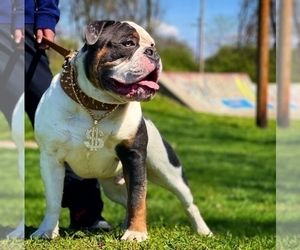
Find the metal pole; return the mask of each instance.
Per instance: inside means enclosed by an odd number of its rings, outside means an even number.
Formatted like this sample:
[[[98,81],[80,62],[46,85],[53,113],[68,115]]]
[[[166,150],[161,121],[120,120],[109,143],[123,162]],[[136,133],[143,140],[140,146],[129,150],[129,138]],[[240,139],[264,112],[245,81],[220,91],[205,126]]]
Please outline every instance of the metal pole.
[[[291,76],[291,40],[292,16],[293,0],[280,0],[279,21],[279,29],[278,44],[277,59],[278,57],[277,66],[278,64],[277,73],[277,122],[278,126],[283,127],[289,127],[289,96]]]
[[[203,73],[205,69],[204,52],[204,20],[205,4],[205,0],[201,0],[200,4],[200,8],[199,33],[199,72]]]
[[[269,29],[270,7],[270,0],[259,0],[259,25],[258,48],[258,70],[257,74],[258,78],[257,87],[257,104],[256,121],[256,125],[263,128],[267,126],[267,90],[268,86],[269,66]]]

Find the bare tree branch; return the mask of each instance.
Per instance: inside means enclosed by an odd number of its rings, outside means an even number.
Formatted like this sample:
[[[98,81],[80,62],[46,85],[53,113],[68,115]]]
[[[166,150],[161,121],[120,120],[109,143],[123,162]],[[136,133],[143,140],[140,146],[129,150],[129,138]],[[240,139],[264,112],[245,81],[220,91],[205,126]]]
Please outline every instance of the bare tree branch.
[[[91,22],[97,20],[107,20],[109,19],[114,20],[125,21],[124,20],[136,22],[147,30],[151,34],[155,33],[155,29],[157,21],[160,17],[162,13],[162,11],[159,4],[159,0],[113,0],[115,1],[107,0],[83,0],[77,1],[69,0],[66,4],[65,9],[69,11],[69,15],[70,23],[74,24],[74,29],[76,34],[79,32],[83,33],[83,29]]]
[[[238,47],[245,46],[249,44],[256,44],[258,33],[258,8],[259,0],[243,0],[241,4],[241,8],[239,13],[238,42]],[[271,30],[270,28],[271,36],[272,40],[276,41],[276,0],[270,0],[271,7],[270,16],[270,22]]]
[[[295,1],[294,2],[293,15],[293,19],[296,32],[297,35],[299,40],[300,40],[300,20],[299,16],[300,6],[299,0]]]

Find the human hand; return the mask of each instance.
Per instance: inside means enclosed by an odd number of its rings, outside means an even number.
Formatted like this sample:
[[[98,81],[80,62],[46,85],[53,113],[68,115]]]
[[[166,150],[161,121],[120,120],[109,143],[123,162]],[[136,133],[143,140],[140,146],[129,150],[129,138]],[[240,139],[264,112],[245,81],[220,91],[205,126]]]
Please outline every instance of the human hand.
[[[24,29],[16,29],[14,32],[14,40],[16,44],[18,49],[24,49],[24,45],[23,41],[24,37]]]
[[[42,42],[43,36],[47,38],[49,40],[53,42],[54,42],[55,33],[50,29],[37,29],[36,34],[37,43],[40,44],[39,49],[41,49],[45,50],[49,49],[49,46],[43,43]]]
[[[24,29],[16,29],[14,33],[14,37],[15,43],[19,44],[22,40],[23,38],[24,40]]]

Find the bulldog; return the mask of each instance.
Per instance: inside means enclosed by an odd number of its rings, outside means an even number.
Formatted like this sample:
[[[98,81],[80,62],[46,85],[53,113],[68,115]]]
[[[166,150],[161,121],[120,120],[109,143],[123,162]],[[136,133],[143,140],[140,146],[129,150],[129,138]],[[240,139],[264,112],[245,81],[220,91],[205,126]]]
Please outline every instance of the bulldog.
[[[45,188],[46,206],[45,216],[38,230],[32,234],[32,238],[53,238],[59,235],[58,221],[60,215],[66,162],[76,174],[83,178],[98,178],[104,192],[111,200],[121,204],[126,208],[126,217],[123,223],[126,230],[121,239],[143,241],[147,239],[146,211],[146,197],[147,179],[155,184],[165,188],[175,194],[180,201],[195,231],[200,234],[208,235],[212,233],[202,218],[193,198],[180,163],[169,143],[161,137],[159,132],[150,120],[143,117],[140,102],[151,100],[159,88],[158,78],[162,68],[162,63],[156,50],[154,41],[145,30],[133,22],[105,21],[95,21],[88,26],[85,33],[85,45],[66,64],[63,71],[54,78],[50,87],[44,94],[36,112],[35,131],[35,137],[40,150],[40,169]]]

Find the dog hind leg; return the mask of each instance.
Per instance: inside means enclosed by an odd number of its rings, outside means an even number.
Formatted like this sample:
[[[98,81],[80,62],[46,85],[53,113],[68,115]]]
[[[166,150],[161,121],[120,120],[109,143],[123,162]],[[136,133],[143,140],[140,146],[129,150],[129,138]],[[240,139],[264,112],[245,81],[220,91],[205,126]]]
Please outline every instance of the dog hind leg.
[[[119,176],[118,176],[116,177],[103,179],[99,178],[100,185],[102,188],[106,196],[111,200],[121,205],[125,208],[126,212],[126,215],[122,223],[122,224],[121,228],[126,229],[127,225],[127,215],[128,217],[127,210],[127,191],[126,187],[125,182],[120,182],[119,179],[123,177]]]
[[[159,186],[163,187],[168,190],[175,194],[180,201],[190,221],[193,228],[197,233],[206,235],[210,235],[212,234],[210,230],[204,221],[196,205],[194,204],[193,197],[187,182],[184,176],[183,170],[179,161],[175,153],[169,143],[162,138],[157,130],[152,123],[147,122],[149,137],[148,151],[147,166],[147,176],[148,180]]]
[[[165,169],[169,169],[172,168],[173,172],[171,178],[169,173],[155,172],[154,174],[148,171],[148,180],[155,184],[164,188],[172,192],[180,201],[185,212],[186,213],[193,228],[198,234],[208,235],[212,234],[210,230],[203,219],[198,208],[194,203],[192,195],[190,189],[185,181],[182,176],[182,167],[174,169],[173,165],[168,167],[164,166]],[[163,168],[159,168],[160,171]]]

